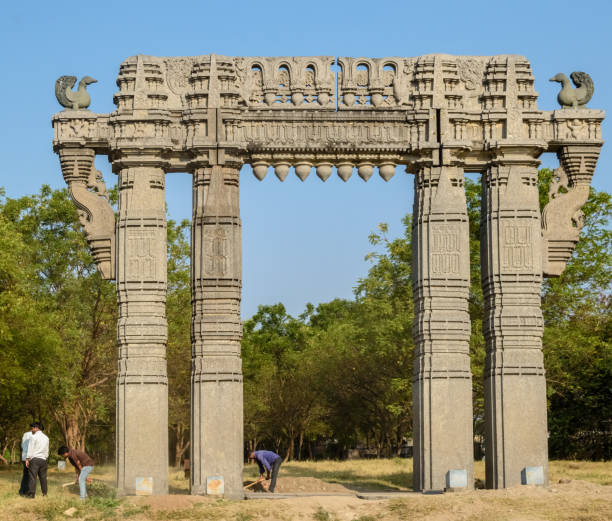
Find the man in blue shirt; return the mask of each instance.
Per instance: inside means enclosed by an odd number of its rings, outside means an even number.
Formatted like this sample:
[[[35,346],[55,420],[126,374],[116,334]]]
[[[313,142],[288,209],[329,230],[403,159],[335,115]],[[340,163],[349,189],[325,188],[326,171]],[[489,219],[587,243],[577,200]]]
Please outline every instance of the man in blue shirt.
[[[251,452],[249,457],[257,463],[259,467],[260,475],[259,481],[264,480],[264,468],[266,472],[266,480],[272,479],[271,480],[269,488],[269,492],[274,492],[279,469],[283,459],[277,454],[271,451],[262,450]]]

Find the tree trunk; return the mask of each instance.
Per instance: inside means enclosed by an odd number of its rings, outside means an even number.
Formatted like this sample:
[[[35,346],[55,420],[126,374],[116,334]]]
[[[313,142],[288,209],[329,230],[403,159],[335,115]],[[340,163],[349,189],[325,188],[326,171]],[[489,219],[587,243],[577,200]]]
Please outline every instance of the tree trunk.
[[[65,419],[66,421],[66,442],[69,448],[75,448],[80,450],[84,450],[82,440],[82,436],[79,428],[78,421],[76,415],[66,415]]]
[[[303,445],[304,435],[303,431],[300,431],[298,445],[298,453],[297,460],[300,461],[301,461],[302,447]]]
[[[175,431],[176,435],[175,456],[175,466],[180,468],[181,462],[185,453],[189,447],[190,441],[186,437],[187,430],[186,426],[181,423],[176,425]]]
[[[15,460],[14,458],[15,448],[17,444],[17,440],[13,440],[11,445],[10,454],[10,462],[11,464],[16,461]]]
[[[2,461],[5,465],[9,462],[5,459],[4,455],[7,448],[9,444],[8,437],[5,437],[2,443],[2,447],[0,451],[0,461]]]
[[[293,435],[290,439],[286,457],[285,456],[284,462],[286,462],[290,461],[293,456],[294,444],[294,439]]]

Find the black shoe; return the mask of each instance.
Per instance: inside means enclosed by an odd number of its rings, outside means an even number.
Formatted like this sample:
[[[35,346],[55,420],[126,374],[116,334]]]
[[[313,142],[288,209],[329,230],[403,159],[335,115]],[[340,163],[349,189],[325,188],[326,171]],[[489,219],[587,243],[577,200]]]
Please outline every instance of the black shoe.
[[[25,495],[25,497],[29,499],[34,499],[35,497],[35,495],[29,494]]]

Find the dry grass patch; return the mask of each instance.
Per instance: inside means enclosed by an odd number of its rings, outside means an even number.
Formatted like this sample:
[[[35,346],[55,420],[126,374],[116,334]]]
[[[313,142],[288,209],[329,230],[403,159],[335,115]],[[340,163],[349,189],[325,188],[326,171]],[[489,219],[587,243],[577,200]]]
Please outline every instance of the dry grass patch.
[[[78,489],[74,486],[62,488],[62,484],[74,479],[73,472],[58,472],[55,468],[49,472],[49,497],[26,500],[17,496],[21,468],[0,471],[0,521],[66,521],[70,519],[85,521],[189,521],[193,520],[230,521],[409,521],[608,521],[612,520],[612,463],[604,463],[559,461],[550,463],[551,487],[517,487],[506,490],[479,490],[432,496],[412,493],[404,499],[367,501],[357,499],[354,495],[306,497],[288,499],[233,501],[188,495],[188,481],[177,468],[170,471],[169,482],[174,495],[165,496],[116,498],[113,493],[114,467],[96,467],[93,476],[100,494],[83,504],[78,498]],[[294,462],[281,466],[279,488],[283,479],[289,484],[309,483],[314,488],[318,483],[341,490],[354,491],[409,490],[412,479],[412,460],[392,460]],[[254,479],[258,474],[256,466],[245,466],[245,480]],[[476,478],[484,480],[484,465],[479,462],[475,468]],[[71,506],[77,510],[72,519],[62,514]]]
[[[326,482],[339,484],[351,491],[407,491],[412,489],[412,459],[407,459],[393,458],[395,459],[332,461],[320,461],[290,462],[282,465],[279,472],[279,484],[285,478],[295,478],[312,477]],[[250,464],[245,466],[244,477],[251,480],[259,476],[257,464]]]

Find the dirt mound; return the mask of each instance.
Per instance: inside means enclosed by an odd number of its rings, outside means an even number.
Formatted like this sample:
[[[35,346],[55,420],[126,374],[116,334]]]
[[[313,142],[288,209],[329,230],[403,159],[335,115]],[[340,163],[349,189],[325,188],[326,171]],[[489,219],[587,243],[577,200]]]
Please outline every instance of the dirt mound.
[[[312,477],[279,477],[275,489],[275,493],[337,493],[342,494],[353,493],[355,492],[339,484],[331,483]],[[252,492],[260,492],[265,493],[266,491],[260,482],[246,490]],[[244,485],[250,485],[253,481],[245,481]]]

